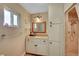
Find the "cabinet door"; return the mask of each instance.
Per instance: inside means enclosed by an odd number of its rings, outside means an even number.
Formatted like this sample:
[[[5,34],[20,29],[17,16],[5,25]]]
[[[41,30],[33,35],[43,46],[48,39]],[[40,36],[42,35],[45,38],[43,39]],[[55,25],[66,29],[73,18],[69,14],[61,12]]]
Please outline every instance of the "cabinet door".
[[[48,47],[47,40],[45,39],[37,39],[38,45],[37,49],[37,53],[43,55],[48,55]]]
[[[61,31],[63,31],[62,26],[62,24],[60,23],[55,23],[52,25],[53,26],[49,28],[49,40],[58,41],[64,40],[62,39],[62,35],[65,34]]]
[[[59,51],[60,53],[59,49],[60,45],[59,47],[60,44],[57,42],[51,42],[50,40],[49,45],[49,55],[52,56],[59,56]]]
[[[78,55],[78,33],[79,29],[78,31],[79,24],[78,26],[79,22],[78,21],[78,17],[75,6],[74,8],[73,8],[69,11],[67,15],[69,16],[67,18],[69,19],[66,19],[66,38],[65,43],[66,41],[65,45],[65,49],[66,55],[70,56],[68,55],[70,55],[74,56],[72,55]]]
[[[28,53],[32,53],[36,54],[37,50],[36,44],[37,46],[36,42],[31,39],[29,39],[28,44],[26,48],[26,50]]]

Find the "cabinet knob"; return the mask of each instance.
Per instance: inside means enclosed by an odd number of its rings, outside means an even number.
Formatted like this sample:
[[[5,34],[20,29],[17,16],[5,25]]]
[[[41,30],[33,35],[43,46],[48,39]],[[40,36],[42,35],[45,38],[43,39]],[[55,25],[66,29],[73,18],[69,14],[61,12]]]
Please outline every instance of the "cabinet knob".
[[[51,44],[52,44],[52,42],[48,42]]]
[[[39,45],[34,45],[36,47]]]
[[[1,37],[5,37],[6,35],[7,34],[2,34]]]
[[[73,33],[75,34],[75,30]]]
[[[29,42],[29,37],[28,40]]]
[[[69,34],[70,34],[69,30],[68,33]]]
[[[42,42],[47,42],[45,40]]]
[[[52,27],[52,25],[49,26]]]

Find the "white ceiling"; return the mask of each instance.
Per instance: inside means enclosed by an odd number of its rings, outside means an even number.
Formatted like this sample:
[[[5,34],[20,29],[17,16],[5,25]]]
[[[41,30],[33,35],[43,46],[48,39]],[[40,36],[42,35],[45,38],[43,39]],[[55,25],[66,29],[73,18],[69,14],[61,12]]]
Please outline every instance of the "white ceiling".
[[[26,10],[32,14],[36,13],[47,12],[48,10],[48,4],[46,3],[22,3],[19,5],[22,5]]]

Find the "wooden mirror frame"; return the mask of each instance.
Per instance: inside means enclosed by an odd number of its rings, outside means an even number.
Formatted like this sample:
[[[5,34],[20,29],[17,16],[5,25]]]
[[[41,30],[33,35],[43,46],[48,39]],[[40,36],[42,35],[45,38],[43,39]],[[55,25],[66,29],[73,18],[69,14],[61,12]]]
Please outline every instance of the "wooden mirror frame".
[[[38,32],[34,32],[34,28],[33,24],[37,23],[36,22],[32,22],[32,32],[35,33],[46,33],[46,22],[39,22],[40,24],[43,23],[44,25],[44,31],[43,32],[39,32],[38,30]]]

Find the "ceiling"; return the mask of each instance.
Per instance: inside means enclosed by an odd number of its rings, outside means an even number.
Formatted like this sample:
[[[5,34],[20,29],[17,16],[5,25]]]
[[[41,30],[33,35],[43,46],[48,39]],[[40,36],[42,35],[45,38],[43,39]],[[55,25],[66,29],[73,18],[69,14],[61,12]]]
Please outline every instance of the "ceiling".
[[[48,4],[46,3],[22,3],[19,5],[22,5],[26,10],[32,14],[44,12],[47,12],[48,10]]]

